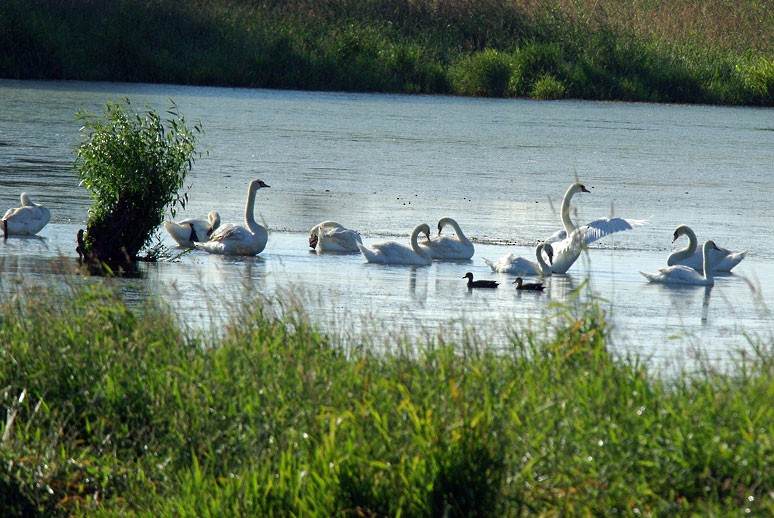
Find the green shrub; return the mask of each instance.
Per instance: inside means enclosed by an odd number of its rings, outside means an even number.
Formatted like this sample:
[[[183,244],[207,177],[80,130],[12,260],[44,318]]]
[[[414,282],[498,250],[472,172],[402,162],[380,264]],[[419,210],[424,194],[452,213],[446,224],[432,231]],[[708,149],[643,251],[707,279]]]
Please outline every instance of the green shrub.
[[[493,49],[486,49],[464,58],[456,64],[451,73],[455,92],[462,95],[497,97],[505,96],[509,86],[513,69],[512,56]]]
[[[165,121],[148,106],[146,114],[135,113],[127,98],[123,104],[107,103],[103,119],[85,111],[75,114],[83,123],[84,140],[77,150],[76,168],[82,185],[88,190],[93,203],[89,213],[83,252],[93,260],[126,263],[136,260],[138,252],[150,243],[155,229],[162,223],[167,206],[171,204],[173,216],[178,205],[184,208],[188,194],[178,194],[194,161],[196,136],[202,131],[199,123],[189,128],[173,103],[167,113],[171,118]],[[151,256],[158,255],[158,248],[151,251]]]
[[[563,84],[550,74],[545,74],[539,78],[534,84],[529,96],[535,99],[546,100],[558,99],[565,96],[567,91]]]

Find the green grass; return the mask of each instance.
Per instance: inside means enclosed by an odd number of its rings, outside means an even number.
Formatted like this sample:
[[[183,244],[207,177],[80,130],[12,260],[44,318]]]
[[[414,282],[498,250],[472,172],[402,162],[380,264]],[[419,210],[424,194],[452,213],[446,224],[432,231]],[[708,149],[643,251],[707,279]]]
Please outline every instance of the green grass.
[[[235,0],[177,2],[170,0],[143,2],[135,0],[60,2],[49,0],[5,0],[0,15],[0,78],[108,80],[253,87],[499,96],[569,97],[583,99],[759,105],[774,106],[774,13],[764,0],[720,0],[663,2],[600,0],[503,1],[309,0],[239,2]],[[554,78],[549,89],[544,78]]]
[[[233,318],[212,338],[185,329],[158,300],[130,308],[110,282],[74,283],[57,289],[23,286],[0,303],[0,438],[0,505],[9,515],[270,516],[388,516],[651,515],[770,515],[774,510],[774,406],[774,343],[756,341],[754,355],[740,356],[730,373],[718,372],[709,366],[663,379],[652,375],[635,359],[613,357],[607,347],[609,329],[605,315],[594,303],[562,306],[540,326],[548,332],[515,331],[508,347],[494,351],[474,339],[443,335],[422,342],[407,336],[392,350],[376,349],[366,336],[345,350],[335,336],[322,335],[292,302],[259,298],[228,305]]]

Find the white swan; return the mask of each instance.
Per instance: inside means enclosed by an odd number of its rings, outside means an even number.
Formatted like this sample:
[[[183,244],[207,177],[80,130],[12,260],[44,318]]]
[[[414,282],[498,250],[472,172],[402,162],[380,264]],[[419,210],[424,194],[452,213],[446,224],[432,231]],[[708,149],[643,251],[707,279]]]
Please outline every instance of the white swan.
[[[648,224],[648,220],[637,220],[622,218],[601,218],[579,227],[574,224],[570,217],[570,202],[574,194],[578,192],[591,192],[578,182],[570,185],[563,198],[561,209],[561,217],[564,229],[553,234],[545,241],[553,244],[554,250],[554,260],[551,268],[554,273],[562,274],[567,272],[578,258],[585,247],[599,239],[613,233],[627,230]]]
[[[703,260],[704,274],[699,273],[697,270],[684,265],[679,265],[669,266],[661,269],[655,273],[650,273],[640,272],[649,282],[667,284],[693,285],[710,286],[714,285],[711,259],[712,251],[717,248],[713,241],[706,241],[702,248],[702,256]]]
[[[311,249],[316,249],[318,253],[330,252],[349,253],[357,253],[359,250],[357,244],[363,242],[360,234],[353,230],[347,229],[338,223],[331,221],[325,221],[316,225],[310,230],[309,245]]]
[[[438,236],[419,243],[420,247],[428,251],[434,260],[469,260],[474,254],[474,245],[463,233],[458,223],[450,217],[443,217],[438,222]],[[442,230],[445,226],[452,226],[457,237],[440,235]]]
[[[33,203],[27,193],[23,192],[20,197],[22,207],[8,209],[3,217],[3,230],[5,238],[15,235],[24,235],[29,236],[37,234],[50,221],[50,211],[46,208],[38,204]]]
[[[418,245],[418,235],[423,232],[429,239],[430,231],[429,224],[423,223],[416,226],[411,233],[410,242],[410,248],[404,245],[394,242],[381,242],[373,244],[368,248],[358,242],[358,248],[368,263],[373,263],[410,265],[428,265],[432,263],[432,258],[429,253]]]
[[[169,221],[164,221],[164,228],[179,245],[185,247],[194,247],[194,242],[205,242],[209,240],[211,234],[220,226],[220,217],[219,213],[215,211],[208,212],[208,219],[187,218],[177,222]]]
[[[673,253],[668,257],[667,264],[670,266],[681,264],[695,269],[698,271],[703,271],[703,259],[702,252],[697,249],[697,237],[691,228],[686,225],[680,225],[675,230],[673,236],[673,243],[681,236],[688,236],[689,242],[687,247]],[[748,252],[747,250],[740,252],[734,253],[724,248],[716,247],[710,251],[710,255],[713,272],[728,272],[743,260]]]
[[[218,227],[210,236],[209,241],[195,243],[196,248],[201,249],[213,254],[232,255],[256,255],[263,251],[268,241],[268,233],[266,229],[255,221],[254,216],[255,197],[258,189],[271,187],[261,180],[250,181],[245,211],[245,222],[247,228],[229,223]]]
[[[493,272],[502,273],[510,273],[527,276],[535,275],[550,276],[552,272],[550,263],[553,263],[553,248],[551,244],[543,242],[536,247],[535,253],[537,262],[534,262],[522,257],[516,257],[512,253],[499,259],[497,262],[493,262],[483,257],[484,262],[491,268]],[[541,254],[544,250],[549,259],[549,263],[546,263]]]

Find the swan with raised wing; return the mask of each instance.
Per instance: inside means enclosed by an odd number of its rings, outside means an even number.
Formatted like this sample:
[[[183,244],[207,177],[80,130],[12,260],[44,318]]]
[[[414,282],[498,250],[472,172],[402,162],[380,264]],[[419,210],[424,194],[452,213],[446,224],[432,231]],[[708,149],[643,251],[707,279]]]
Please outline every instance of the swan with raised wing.
[[[711,262],[713,250],[717,248],[713,241],[709,240],[704,243],[702,248],[703,268],[704,274],[699,273],[698,271],[690,267],[683,265],[675,265],[662,268],[657,273],[650,273],[640,272],[649,282],[667,284],[710,286],[714,285],[713,271]]]
[[[703,258],[702,251],[697,250],[697,238],[693,230],[686,225],[679,225],[675,230],[673,234],[673,243],[682,236],[688,236],[689,242],[687,247],[673,253],[668,257],[667,264],[670,266],[681,264],[690,267],[699,271],[703,271]],[[729,272],[744,259],[749,250],[734,253],[724,248],[716,247],[710,251],[710,255],[713,272]]]
[[[543,242],[536,247],[535,254],[537,262],[531,261],[523,257],[519,256],[518,257],[511,253],[495,262],[483,258],[484,262],[496,273],[509,273],[527,276],[535,275],[540,276],[548,276],[552,275],[551,265],[553,262],[553,245]],[[548,257],[550,263],[546,263],[543,257],[543,251]]]
[[[359,233],[353,230],[348,229],[336,222],[332,221],[323,221],[310,229],[309,244],[310,248],[315,249],[319,253],[329,252],[344,253],[357,253],[359,250],[358,243],[362,243],[362,239]]]
[[[50,211],[46,208],[38,204],[32,202],[28,194],[24,192],[20,194],[21,207],[8,209],[3,217],[3,227],[4,239],[10,236],[19,235],[30,236],[36,234],[46,226],[50,219]]]
[[[357,246],[368,263],[411,265],[430,265],[432,262],[432,258],[427,251],[421,248],[418,244],[418,237],[420,233],[424,233],[429,239],[430,231],[429,224],[423,223],[414,227],[410,237],[410,248],[404,245],[393,241],[374,243],[367,248],[359,242]]]
[[[570,205],[572,197],[579,192],[591,193],[582,183],[576,182],[569,186],[563,198],[561,209],[561,217],[564,228],[551,236],[545,241],[554,245],[554,259],[551,270],[555,273],[563,274],[567,272],[577,259],[586,246],[610,234],[646,225],[649,221],[620,218],[600,218],[582,226],[575,226],[570,217]]]
[[[434,260],[469,260],[473,256],[475,251],[473,243],[465,236],[456,220],[450,217],[444,217],[439,220],[437,226],[439,235],[419,243],[420,247],[428,251]],[[447,226],[451,226],[454,230],[455,236],[441,235],[442,229]]]
[[[211,235],[220,225],[220,214],[214,210],[208,213],[207,219],[193,218],[187,218],[176,222],[172,221],[164,221],[164,228],[177,243],[179,246],[193,248],[195,242],[205,242],[209,240]]]
[[[228,223],[220,226],[212,233],[208,241],[195,243],[196,248],[201,249],[213,254],[230,255],[244,255],[249,256],[258,254],[264,250],[268,240],[268,233],[266,229],[255,221],[254,216],[255,199],[257,191],[262,188],[271,187],[261,180],[257,179],[250,182],[245,210],[245,227]]]

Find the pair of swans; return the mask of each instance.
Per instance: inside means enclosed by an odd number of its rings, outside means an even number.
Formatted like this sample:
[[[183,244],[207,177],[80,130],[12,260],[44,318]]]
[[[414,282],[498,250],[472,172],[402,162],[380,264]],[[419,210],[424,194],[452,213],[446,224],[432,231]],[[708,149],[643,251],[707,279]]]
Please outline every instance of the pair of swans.
[[[680,265],[684,265],[694,269],[701,273],[704,269],[703,250],[697,250],[697,237],[691,228],[686,225],[680,225],[675,230],[673,234],[673,243],[678,240],[681,236],[688,236],[689,242],[687,247],[671,254],[668,258],[667,262],[668,266]],[[713,272],[729,272],[744,259],[748,252],[747,250],[738,253],[734,253],[724,248],[716,246],[710,249],[710,261]]]
[[[648,281],[652,283],[704,286],[713,286],[714,284],[712,256],[717,253],[718,248],[713,241],[709,240],[703,244],[702,251],[702,267],[704,274],[700,273],[695,269],[681,264],[668,266],[660,269],[657,273],[650,273],[640,272]]]
[[[358,248],[368,262],[386,264],[421,265],[429,265],[434,260],[468,260],[474,255],[474,246],[463,233],[459,225],[453,218],[444,217],[437,222],[438,236],[430,237],[430,227],[425,223],[418,225],[413,229],[410,239],[409,247],[393,242],[382,242],[371,245],[370,249],[365,247],[361,243],[357,243]],[[450,226],[454,229],[455,237],[440,235],[445,226]],[[420,233],[425,233],[426,240],[419,242],[418,238]]]
[[[21,207],[13,208],[7,210],[3,217],[3,228],[4,238],[17,235],[30,236],[35,235],[46,226],[50,219],[50,211],[46,208],[38,204],[32,202],[28,194],[24,192],[20,194]]]
[[[577,193],[591,193],[584,185],[577,182],[570,185],[563,197],[561,208],[561,219],[564,228],[551,236],[536,248],[537,263],[510,254],[494,262],[484,259],[493,271],[503,273],[514,273],[524,275],[537,275],[548,276],[554,273],[559,274],[565,274],[578,258],[586,246],[608,235],[646,225],[648,220],[637,220],[621,218],[600,218],[582,226],[576,226],[570,218],[570,206],[573,196]],[[543,260],[542,254],[544,250],[549,257],[550,265]]]
[[[250,181],[245,210],[245,227],[229,223],[219,226],[210,233],[209,240],[201,242],[193,242],[196,248],[213,254],[228,255],[238,255],[251,256],[259,254],[264,250],[268,240],[268,231],[254,220],[255,195],[259,189],[271,187],[259,179]]]
[[[177,243],[181,247],[193,248],[195,242],[205,242],[209,240],[211,235],[220,225],[220,217],[219,213],[215,211],[210,211],[207,219],[187,218],[177,222],[169,221],[164,222],[165,229]]]

